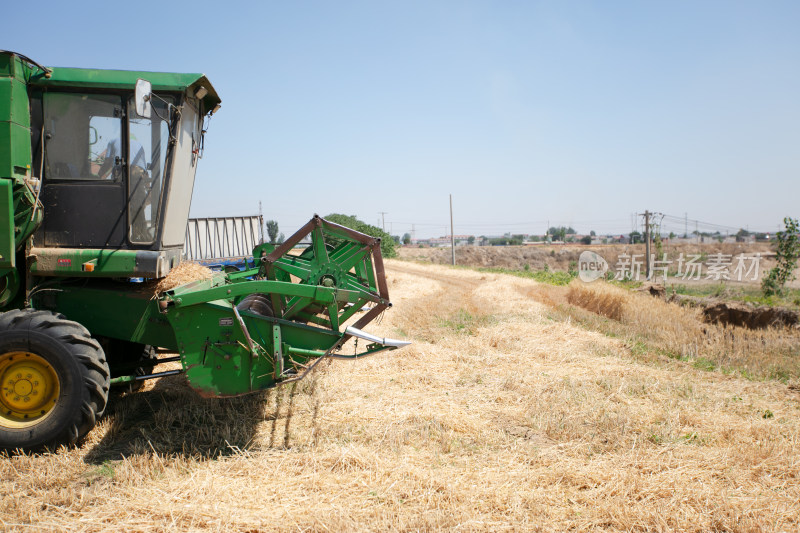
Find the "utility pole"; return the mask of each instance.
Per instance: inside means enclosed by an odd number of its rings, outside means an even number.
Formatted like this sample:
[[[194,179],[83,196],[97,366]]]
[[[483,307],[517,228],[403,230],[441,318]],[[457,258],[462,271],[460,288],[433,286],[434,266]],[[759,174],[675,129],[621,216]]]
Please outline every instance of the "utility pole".
[[[388,212],[379,212],[379,213],[381,216],[382,224],[382,228],[385,234],[385,214],[388,214]]]
[[[646,277],[647,280],[650,280],[650,276],[651,266],[650,261],[651,239],[650,221],[650,217],[653,213],[646,210],[643,216],[645,217],[645,255]]]
[[[259,230],[260,234],[259,236],[260,244],[264,244],[264,220],[262,208],[262,203],[263,202],[259,201],[259,218],[260,226]]]
[[[450,223],[451,243],[451,247],[452,265],[456,265],[455,255],[455,251],[453,223],[453,217],[452,198],[452,194],[449,195],[450,203]]]
[[[685,212],[685,231],[684,238],[688,238],[688,214],[689,213]]]

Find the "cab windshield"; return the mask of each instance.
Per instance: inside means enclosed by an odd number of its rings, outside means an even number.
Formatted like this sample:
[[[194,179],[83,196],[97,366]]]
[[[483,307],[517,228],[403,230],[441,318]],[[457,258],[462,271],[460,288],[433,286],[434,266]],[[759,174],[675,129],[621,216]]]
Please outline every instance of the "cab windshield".
[[[141,118],[135,112],[135,105],[132,97],[128,103],[129,129],[129,148],[128,213],[130,224],[130,241],[134,243],[152,243],[156,237],[159,207],[163,188],[169,141],[169,125],[164,121],[159,119]],[[157,99],[152,105],[161,116],[168,116],[167,104]]]

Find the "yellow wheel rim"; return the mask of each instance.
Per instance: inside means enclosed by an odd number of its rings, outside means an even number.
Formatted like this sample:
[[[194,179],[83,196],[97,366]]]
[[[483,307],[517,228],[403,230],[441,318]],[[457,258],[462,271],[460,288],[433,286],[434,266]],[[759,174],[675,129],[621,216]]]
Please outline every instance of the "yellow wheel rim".
[[[29,352],[8,352],[0,356],[0,427],[13,428],[24,428],[39,423],[51,413],[58,400],[60,392],[60,382],[54,369],[44,358]]]

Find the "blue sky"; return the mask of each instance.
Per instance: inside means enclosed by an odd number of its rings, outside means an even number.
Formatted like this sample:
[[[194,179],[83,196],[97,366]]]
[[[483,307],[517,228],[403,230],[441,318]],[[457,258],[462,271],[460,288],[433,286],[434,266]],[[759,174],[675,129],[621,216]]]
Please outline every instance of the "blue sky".
[[[448,228],[448,195],[452,193],[457,234],[542,233],[549,225],[571,225],[581,232],[629,232],[633,213],[648,209],[736,228],[775,230],[785,215],[800,217],[800,3],[779,1],[561,2],[406,1],[402,2],[105,2],[16,2],[5,7],[5,19],[18,22],[4,27],[0,48],[19,51],[46,65],[206,73],[223,99],[222,110],[213,118],[195,188],[192,216],[220,216],[256,213],[261,200],[265,217],[277,219],[287,236],[315,213],[342,212],[375,224],[384,210],[387,229],[402,235],[415,223],[417,237],[444,235]]]

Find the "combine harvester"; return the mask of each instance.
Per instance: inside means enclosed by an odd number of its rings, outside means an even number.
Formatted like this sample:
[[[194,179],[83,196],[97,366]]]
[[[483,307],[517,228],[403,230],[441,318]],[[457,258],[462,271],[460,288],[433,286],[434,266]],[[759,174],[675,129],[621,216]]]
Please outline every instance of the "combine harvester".
[[[190,386],[205,397],[236,396],[300,379],[325,357],[354,358],[409,344],[370,335],[360,330],[390,306],[379,240],[315,217],[281,245],[259,244],[252,252],[252,268],[233,273],[221,272],[169,288],[170,274],[181,263],[196,166],[203,150],[204,120],[219,109],[220,99],[204,75],[44,67],[19,53],[0,51],[0,388],[0,449],[29,449],[76,443],[91,430],[105,410],[112,384],[133,387],[145,380],[184,372]],[[353,336],[370,341],[362,351],[343,356],[341,346]],[[183,370],[152,373],[157,362],[180,361]],[[305,238],[312,243],[299,257],[286,253]],[[157,360],[155,346],[178,355]],[[344,322],[360,315],[350,328]]]

